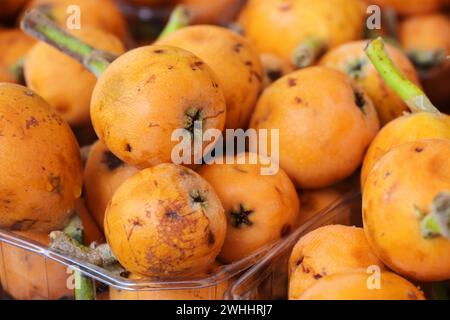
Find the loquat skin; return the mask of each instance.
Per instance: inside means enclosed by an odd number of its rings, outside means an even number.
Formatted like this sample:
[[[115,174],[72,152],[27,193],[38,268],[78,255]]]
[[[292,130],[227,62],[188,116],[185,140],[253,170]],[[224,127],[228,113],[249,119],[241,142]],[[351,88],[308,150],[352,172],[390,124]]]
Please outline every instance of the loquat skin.
[[[245,35],[256,47],[260,52],[274,54],[291,63],[293,51],[308,37],[314,36],[320,38],[329,50],[343,43],[362,38],[364,28],[365,10],[362,2],[358,0],[319,0],[315,1],[303,0],[249,0],[241,11],[238,20],[244,30]]]
[[[126,0],[126,2],[137,5],[146,6],[150,6],[167,5],[171,4],[175,1],[171,0]]]
[[[67,267],[50,259],[47,259],[37,254],[15,246],[4,243],[0,249],[0,253],[3,259],[0,259],[0,280],[3,287],[14,299],[21,300],[55,300],[73,297],[73,290],[68,288],[69,278],[71,275]],[[104,239],[95,222],[88,214],[81,199],[76,202],[75,210],[79,215],[83,223],[85,244],[88,245],[93,242],[102,243]],[[49,245],[49,234],[46,232],[14,232],[18,235],[46,246]]]
[[[392,149],[405,143],[421,139],[450,139],[450,117],[446,115],[421,112],[422,113],[407,114],[393,121],[382,128],[371,144],[365,156],[361,172],[361,186],[363,190],[365,183],[369,174],[377,162],[387,153]]]
[[[113,34],[126,44],[129,37],[127,26],[127,23],[115,1],[111,0],[37,0],[33,0],[27,5],[27,9],[39,7],[44,9],[44,11],[49,13],[52,17],[63,26],[66,26],[67,20],[70,16],[67,12],[69,7],[76,6],[80,8],[81,25],[81,29],[88,27],[99,29],[109,33]]]
[[[109,292],[109,296],[110,300],[190,300],[188,301],[197,300],[221,300],[229,286],[229,281],[224,281],[213,286],[197,289],[166,290],[154,291],[130,291],[117,289],[113,287],[110,287]],[[131,274],[128,279],[137,280],[145,280],[145,278],[135,274]],[[209,274],[198,274],[199,277],[205,277]],[[215,266],[208,272],[212,273],[217,266]]]
[[[419,0],[410,0],[406,1],[402,0],[370,0],[371,4],[375,4],[380,6],[384,8],[391,8],[401,15],[408,16],[413,15],[424,14],[433,12],[438,11],[443,7],[444,1],[442,0],[425,0],[427,1]]]
[[[180,142],[171,140],[175,129],[185,129],[193,133],[193,121],[201,121],[203,130],[214,129],[221,131],[224,127],[226,116],[226,105],[224,95],[218,80],[211,68],[196,56],[186,50],[167,46],[148,46],[135,49],[126,53],[114,61],[101,76],[93,92],[91,104],[91,117],[94,128],[101,141],[119,158],[131,165],[146,167],[162,163],[172,162],[172,151]],[[212,147],[212,142],[203,142],[203,151]],[[202,155],[192,152],[196,158]]]
[[[299,223],[299,225],[302,225],[312,218],[314,217],[342,197],[343,197],[347,190],[345,186],[348,183],[340,183],[339,184],[324,188],[312,190],[299,191],[298,193],[301,205],[301,213]],[[343,222],[351,223],[347,219],[340,222],[344,224],[347,224]],[[345,216],[341,214],[339,218],[343,217]]]
[[[90,104],[91,96],[97,81],[96,77],[90,72],[83,67],[83,65],[65,54],[43,42],[39,42],[28,53],[24,68],[25,78],[27,83],[30,88],[38,93],[54,107],[71,126],[78,127],[90,123]],[[119,39],[113,35],[97,29],[84,27],[79,30],[72,30],[71,33],[89,44],[94,46],[99,49],[107,51],[117,55],[122,54],[125,50],[123,45]]]
[[[367,284],[369,276],[365,270],[356,270],[347,272],[332,274],[321,279],[303,293],[299,300],[425,300],[423,292],[407,280],[393,273],[385,271],[380,274],[380,289],[370,289]]]
[[[11,73],[9,69],[13,66],[18,63],[20,59],[24,58],[26,54],[35,43],[35,40],[28,36],[19,29],[0,29],[0,47],[2,50],[0,54],[0,82],[5,82],[18,83],[18,79]]]
[[[204,272],[212,265],[224,242],[226,231],[226,219],[222,205],[219,199],[210,185],[195,172],[184,167],[171,164],[162,164],[144,170],[136,174],[124,182],[116,191],[106,211],[105,220],[105,234],[110,247],[121,264],[130,272],[145,276],[185,276]]]
[[[126,164],[111,153],[104,145],[101,141],[97,141],[92,147],[84,171],[84,181],[86,204],[102,231],[104,227],[104,221],[105,211],[114,193],[121,184],[127,179],[139,171],[137,168]]]
[[[366,269],[371,266],[376,266],[384,270],[384,264],[375,256],[366,239],[362,228],[353,227],[341,225],[329,225],[315,230],[309,233],[298,241],[291,254],[289,261],[289,299],[294,300],[298,299],[304,294],[306,290],[312,286],[325,276],[343,272],[347,272],[354,269]]]
[[[217,194],[225,210],[227,218],[227,232],[224,244],[218,258],[223,262],[230,263],[243,259],[264,246],[286,236],[296,228],[300,213],[300,204],[293,184],[281,168],[275,175],[261,175],[262,164],[252,164],[248,161],[243,164],[238,164],[241,159],[248,158],[249,154],[239,154],[234,159],[233,164],[215,164],[202,166],[198,172],[205,180],[209,182]]]
[[[225,128],[235,129],[246,127],[261,89],[262,83],[263,71],[258,54],[250,43],[243,37],[228,29],[214,26],[204,25],[187,27],[183,28],[161,39],[157,44],[175,46],[192,52],[210,66],[217,76],[222,86],[225,95],[227,110],[227,116]]]
[[[207,0],[177,0],[177,3],[183,5],[191,12],[192,18],[193,23],[200,24],[215,24],[224,25],[229,22],[233,20],[239,9],[242,2],[242,0],[213,0],[215,1]]]
[[[344,44],[330,51],[319,61],[319,65],[334,68],[347,74],[359,84],[371,98],[377,110],[381,125],[383,126],[392,120],[402,115],[410,110],[400,97],[392,90],[387,85],[382,79],[373,65],[368,58],[364,50],[368,41],[356,41]],[[391,45],[386,45],[387,52],[396,65],[406,77],[409,80],[420,86],[417,73],[413,65],[404,53]]]
[[[310,189],[326,187],[334,184],[348,177],[360,166],[366,149],[379,129],[379,123],[375,109],[369,97],[353,83],[349,77],[339,71],[325,67],[313,67],[297,71],[280,79],[265,90],[258,102],[250,123],[250,127],[256,129],[279,129],[279,141],[280,165],[290,177],[297,186],[303,189]]]
[[[433,200],[439,193],[450,191],[450,139],[426,139],[404,144],[393,149],[379,160],[368,176],[364,189],[363,200],[363,211],[364,229],[368,240],[373,250],[388,267],[398,273],[410,279],[421,281],[440,281],[450,278],[450,240],[442,236],[427,238],[421,232],[421,219],[418,215],[418,211],[428,214]]]
[[[402,21],[399,26],[399,40],[402,46],[406,51],[423,50],[435,50],[442,49],[448,54],[450,54],[450,19],[444,14],[435,13],[433,14],[410,17]]]
[[[264,70],[264,74],[263,87],[266,88],[271,84],[280,78],[294,71],[295,70],[290,63],[280,58],[275,55],[267,53],[260,54],[260,59]]]
[[[76,199],[80,197],[82,185],[82,168],[79,148],[76,140],[70,128],[52,108],[39,95],[27,88],[14,84],[0,83],[0,126],[1,138],[0,151],[0,192],[1,196],[0,213],[0,227],[13,230],[24,231],[38,231],[47,232],[62,228],[69,218]]]

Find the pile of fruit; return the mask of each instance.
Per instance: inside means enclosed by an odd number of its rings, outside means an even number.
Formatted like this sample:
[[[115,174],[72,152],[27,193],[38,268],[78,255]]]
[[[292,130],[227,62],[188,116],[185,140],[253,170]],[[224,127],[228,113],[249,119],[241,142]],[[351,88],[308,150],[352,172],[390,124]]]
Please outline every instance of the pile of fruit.
[[[352,0],[121,0],[0,0],[0,67],[0,228],[134,280],[199,277],[246,258],[264,247],[282,240],[342,195],[355,175],[360,175],[364,228],[336,225],[322,227],[301,238],[293,250],[289,264],[289,299],[425,299],[423,288],[434,285],[444,297],[450,277],[450,117],[444,113],[450,110],[450,19],[447,11],[448,1]],[[67,268],[7,244],[1,244],[0,279],[4,290],[15,299],[59,299],[75,295],[67,286]],[[205,138],[207,133],[234,131],[264,133],[269,150],[244,142],[240,151],[229,139]],[[206,293],[153,292],[139,295],[144,299],[207,298]],[[75,298],[88,299],[95,297],[93,283],[79,275]],[[138,294],[110,288],[109,299],[136,299]],[[182,151],[173,136],[180,130],[189,143]],[[380,272],[373,289],[368,283],[368,267]],[[51,280],[35,277],[38,271],[53,275]],[[261,174],[275,163],[280,169]],[[206,153],[222,161],[208,162]]]

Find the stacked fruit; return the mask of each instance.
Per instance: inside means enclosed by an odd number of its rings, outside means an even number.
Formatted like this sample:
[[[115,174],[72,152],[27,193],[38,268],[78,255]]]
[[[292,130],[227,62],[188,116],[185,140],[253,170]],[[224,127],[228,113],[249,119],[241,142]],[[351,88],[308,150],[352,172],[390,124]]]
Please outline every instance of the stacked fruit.
[[[419,2],[405,7],[402,1],[372,1],[387,10],[395,9],[402,18],[398,32],[402,47],[364,38],[366,0],[249,0],[240,8],[241,1],[144,1],[34,0],[5,4],[5,16],[19,15],[23,31],[41,41],[37,43],[18,29],[0,30],[0,116],[0,227],[45,243],[50,233],[50,246],[107,269],[118,268],[132,279],[202,276],[225,265],[246,258],[263,247],[285,237],[341,195],[351,177],[361,168],[364,229],[337,225],[321,228],[301,239],[291,255],[289,297],[293,299],[419,299],[425,296],[412,282],[444,281],[450,278],[449,202],[450,182],[450,118],[435,108],[419,86],[422,77],[429,83],[448,71],[446,56],[450,50],[448,16],[438,11],[445,5],[439,1]],[[137,47],[138,39],[129,31],[123,12],[130,7],[157,10],[179,4],[159,38],[142,40],[152,45]],[[70,295],[59,279],[54,280],[60,287],[50,290],[38,281],[32,293],[13,289],[20,280],[8,274],[29,274],[30,264],[18,269],[11,261],[22,260],[23,251],[4,245],[4,265],[0,274],[3,286],[15,299],[42,298],[48,290],[52,299]],[[212,132],[225,133],[233,129],[264,135],[271,150],[244,141],[242,151],[229,148],[230,140],[204,136]],[[111,289],[111,299],[208,298],[207,291],[137,294]],[[374,291],[366,287],[367,267],[379,267],[382,290]],[[433,85],[431,100],[449,105],[445,85]],[[82,159],[74,131],[80,144],[95,142]],[[182,151],[173,136],[179,131],[188,143]],[[104,233],[107,244],[84,246],[103,240],[90,215]],[[74,231],[72,227],[79,215],[83,223]],[[442,32],[425,31],[437,25]],[[220,161],[209,163],[207,153]],[[279,169],[262,175],[275,164]],[[409,16],[419,12],[430,16]],[[31,275],[26,281],[37,282]]]

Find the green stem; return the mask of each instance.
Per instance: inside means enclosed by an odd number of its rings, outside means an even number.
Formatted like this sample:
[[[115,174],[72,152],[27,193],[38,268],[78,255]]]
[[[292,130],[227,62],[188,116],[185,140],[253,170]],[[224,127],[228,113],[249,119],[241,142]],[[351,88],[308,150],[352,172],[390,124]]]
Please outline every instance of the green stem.
[[[75,300],[95,300],[95,293],[96,293],[94,280],[90,279],[90,278],[83,275],[80,270],[74,269],[75,293]],[[82,222],[79,216],[76,213],[71,219],[68,225],[63,232],[75,242],[82,244],[84,240],[84,230]]]
[[[432,203],[430,213],[424,217],[421,221],[420,226],[423,237],[429,239],[434,238],[440,236],[450,239],[450,193],[444,192],[437,195],[434,199]]]
[[[158,39],[159,40],[180,29],[185,27],[189,25],[191,21],[191,15],[189,11],[183,6],[179,5],[172,12],[168,22],[159,36]]]
[[[292,60],[293,64],[300,68],[310,67],[325,50],[326,46],[325,42],[320,38],[315,36],[311,36],[304,39],[297,47],[294,51],[292,55]]]
[[[103,73],[104,71],[116,57],[115,55],[101,50],[98,50],[77,38],[71,35],[60,27],[46,15],[38,9],[32,9],[25,14],[21,22],[21,27],[24,32],[37,39],[45,42],[77,60],[97,76]]]
[[[14,77],[14,79],[22,83],[24,82],[23,70],[25,59],[22,57],[13,65],[8,68],[8,72]]]
[[[387,53],[382,38],[377,38],[377,39],[370,41],[366,49],[366,53],[381,76],[385,80],[389,87],[397,93],[405,102],[412,112],[422,112],[439,113],[439,111],[431,102],[422,90],[416,85],[407,79],[406,78],[397,67]]]

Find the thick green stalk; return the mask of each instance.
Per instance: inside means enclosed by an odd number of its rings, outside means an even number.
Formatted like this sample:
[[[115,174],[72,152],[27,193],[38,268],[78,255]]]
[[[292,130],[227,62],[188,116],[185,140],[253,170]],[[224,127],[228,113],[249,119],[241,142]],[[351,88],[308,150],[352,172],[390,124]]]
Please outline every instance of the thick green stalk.
[[[325,50],[326,46],[325,42],[320,37],[311,36],[304,39],[297,47],[294,51],[292,55],[292,60],[293,64],[300,68],[303,68],[311,66]]]
[[[183,6],[179,5],[172,12],[168,22],[163,30],[160,34],[157,40],[161,39],[174,32],[189,25],[191,21],[191,15],[189,11]]]
[[[32,9],[25,14],[21,22],[21,27],[24,32],[37,39],[43,41],[56,48],[80,62],[89,70],[98,76],[103,72],[116,57],[112,54],[95,48],[75,37],[64,30],[60,27],[46,15],[37,9]]]
[[[75,300],[95,300],[95,293],[96,293],[94,280],[90,279],[91,278],[85,276],[78,270],[74,268],[75,294]],[[71,219],[67,227],[64,229],[64,233],[71,238],[75,242],[82,244],[84,240],[84,230],[82,222],[78,215],[74,215]]]
[[[366,49],[366,53],[381,76],[392,90],[394,90],[406,103],[412,112],[422,112],[439,113],[439,111],[431,102],[422,90],[416,85],[407,79],[396,66],[386,51],[382,38],[378,38],[369,42],[369,43]]]

